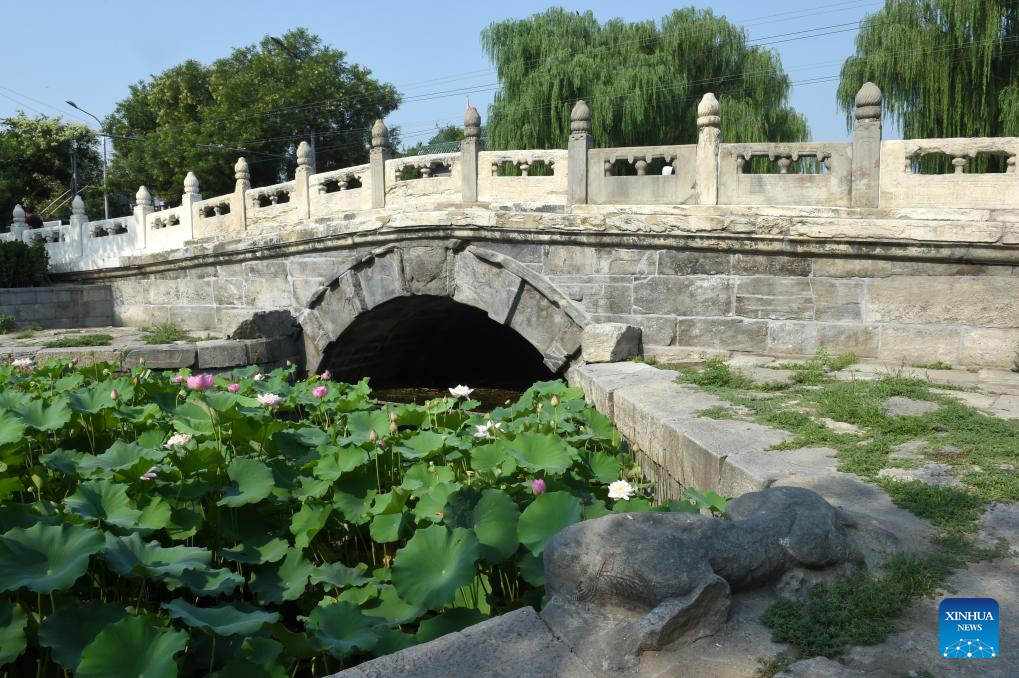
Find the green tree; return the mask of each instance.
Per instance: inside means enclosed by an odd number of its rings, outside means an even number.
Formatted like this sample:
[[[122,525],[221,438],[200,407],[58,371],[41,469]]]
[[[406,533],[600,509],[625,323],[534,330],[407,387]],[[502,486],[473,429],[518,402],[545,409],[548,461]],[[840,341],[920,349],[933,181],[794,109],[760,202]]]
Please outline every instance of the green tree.
[[[482,46],[496,67],[501,86],[489,110],[488,145],[493,148],[540,148],[565,147],[568,138],[570,110],[577,99],[586,99],[592,111],[593,134],[599,147],[687,143],[696,141],[696,108],[703,93],[713,91],[722,103],[722,136],[729,141],[784,141],[805,139],[809,135],[805,119],[787,104],[790,83],[775,52],[747,44],[746,32],[709,11],[691,8],[675,10],[659,21],[628,23],[616,18],[600,24],[591,12],[579,13],[554,8],[522,20],[508,20],[492,24],[482,31]]]
[[[88,126],[43,116],[33,118],[20,111],[16,116],[0,120],[0,225],[5,227],[10,224],[13,208],[19,203],[29,212],[39,213],[43,219],[66,218],[70,212],[70,200],[71,168],[70,155],[72,143],[76,146],[79,187],[84,189],[83,196],[91,213],[96,214],[102,204],[102,161],[96,135]]]
[[[444,152],[445,147],[461,141],[464,137],[463,128],[455,125],[447,125],[440,128],[427,142],[419,142],[411,146],[403,148],[400,153],[401,156],[411,156],[437,152]],[[443,149],[443,150],[432,150],[434,149]]]
[[[838,98],[840,106],[851,116],[857,91],[863,81],[872,80],[883,90],[885,110],[900,124],[904,138],[921,138],[1019,135],[1019,4],[1014,0],[886,0],[884,7],[865,19],[856,40],[856,54],[848,59],[842,67]]]
[[[371,123],[395,109],[401,99],[393,86],[375,80],[367,68],[347,62],[344,52],[322,44],[319,38],[300,28],[284,34],[281,44],[268,37],[256,45],[235,49],[229,56],[206,65],[190,60],[130,87],[130,94],[107,120],[107,127],[115,134],[137,139],[114,139],[116,155],[111,172],[111,183],[131,195],[140,183],[170,201],[181,193],[187,171],[197,174],[203,195],[213,196],[233,190],[233,163],[242,154],[249,162],[253,185],[273,184],[293,175],[297,144],[315,131],[317,138],[317,170],[326,171],[367,161]]]

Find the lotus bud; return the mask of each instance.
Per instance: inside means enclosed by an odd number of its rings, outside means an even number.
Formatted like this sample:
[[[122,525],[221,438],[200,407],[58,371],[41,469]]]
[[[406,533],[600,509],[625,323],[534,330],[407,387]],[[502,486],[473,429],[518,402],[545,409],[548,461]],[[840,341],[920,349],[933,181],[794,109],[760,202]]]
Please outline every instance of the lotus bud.
[[[390,414],[390,421],[392,422],[396,422],[397,420],[397,415],[395,411],[391,411]]]
[[[118,392],[115,389],[110,391],[110,399],[115,401],[116,400],[117,400],[119,396]]]
[[[543,407],[542,403],[538,403],[538,404],[536,407],[536,414],[540,414],[543,408]]]
[[[325,370],[320,376],[321,381],[330,381],[331,379],[331,374],[329,370]]]
[[[373,443],[375,443],[378,439],[378,435],[377,433],[373,428],[370,432],[369,436],[369,440]]]
[[[395,433],[398,431],[398,426],[396,422],[397,421],[391,421],[389,427],[390,432]]]
[[[137,376],[134,376],[132,381],[135,386],[139,385],[140,381],[140,377],[136,375]]]
[[[555,395],[553,395],[550,402],[552,407],[557,407],[559,403],[559,398]]]
[[[285,362],[286,367],[288,368],[292,366],[292,363],[288,358]]]

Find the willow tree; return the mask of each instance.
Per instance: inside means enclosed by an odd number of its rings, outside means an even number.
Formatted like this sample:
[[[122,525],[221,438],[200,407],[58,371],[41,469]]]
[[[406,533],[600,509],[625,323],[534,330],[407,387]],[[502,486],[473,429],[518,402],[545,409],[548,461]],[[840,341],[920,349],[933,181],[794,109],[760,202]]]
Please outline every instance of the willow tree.
[[[675,10],[660,21],[628,23],[616,18],[601,24],[591,12],[577,13],[555,8],[525,19],[495,22],[482,31],[482,46],[496,68],[500,87],[489,110],[488,145],[493,148],[564,148],[569,134],[569,113],[576,99],[585,98],[592,111],[593,134],[599,146],[647,145],[696,142],[696,107],[704,92],[715,92],[722,104],[722,132],[728,141],[786,141],[806,139],[808,131],[805,119],[788,105],[790,82],[775,51],[749,45],[745,31],[709,11],[691,8]]]
[[[854,98],[861,83],[871,79],[883,90],[885,110],[899,123],[905,138],[989,136],[1019,136],[1019,4],[1014,0],[886,0],[884,7],[864,20],[856,40],[856,54],[848,59],[842,67],[838,98],[840,106],[850,115],[854,105]]]

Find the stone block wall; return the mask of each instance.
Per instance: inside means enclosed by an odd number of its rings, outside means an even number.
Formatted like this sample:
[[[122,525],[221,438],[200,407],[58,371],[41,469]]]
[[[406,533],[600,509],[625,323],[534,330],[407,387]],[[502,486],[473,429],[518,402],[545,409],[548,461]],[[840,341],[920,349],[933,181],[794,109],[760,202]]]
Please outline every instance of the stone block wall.
[[[15,317],[15,328],[22,328],[38,325],[46,329],[100,327],[114,325],[113,294],[110,285],[59,285],[61,286],[26,288],[10,288],[0,289],[0,315],[9,315]]]
[[[853,353],[857,356],[909,363],[947,362],[955,365],[1011,367],[1019,340],[1019,268],[1009,265],[964,265],[943,263],[674,250],[593,248],[576,246],[549,246],[529,253],[530,262],[597,321],[624,322],[642,327],[645,352],[667,354],[666,347],[687,347],[778,354],[811,355],[821,346],[833,353]]]

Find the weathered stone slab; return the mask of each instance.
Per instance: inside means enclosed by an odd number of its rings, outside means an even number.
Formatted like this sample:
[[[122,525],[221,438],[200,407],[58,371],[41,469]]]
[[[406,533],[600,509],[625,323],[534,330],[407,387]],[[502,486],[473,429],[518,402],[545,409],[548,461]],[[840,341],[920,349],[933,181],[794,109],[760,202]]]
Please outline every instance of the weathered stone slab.
[[[199,369],[224,368],[246,365],[248,361],[248,350],[246,342],[233,340],[210,340],[197,342],[197,360]]]
[[[913,417],[936,411],[940,407],[936,402],[917,400],[900,396],[895,396],[885,400],[882,404],[883,409],[886,415],[891,416],[903,416]]]
[[[769,323],[765,321],[746,320],[741,318],[681,318],[677,320],[675,344],[679,346],[714,348],[737,351],[763,351],[767,349]]]
[[[1015,327],[1019,321],[1019,278],[999,276],[976,276],[930,277],[896,276],[869,282],[868,320],[892,323],[968,325],[978,327]]]
[[[113,347],[83,347],[81,348],[45,348],[38,351],[35,356],[36,362],[42,364],[48,361],[60,359],[77,361],[77,367],[85,367],[101,363],[117,363],[123,355],[121,350]]]
[[[591,323],[583,331],[582,340],[582,358],[585,362],[592,363],[617,362],[640,353],[641,333],[640,328],[620,323]]]
[[[814,312],[814,303],[810,280],[805,278],[764,276],[737,279],[736,288],[735,315],[748,318],[791,319],[812,319]]]
[[[877,357],[884,360],[929,363],[940,361],[951,364],[959,364],[960,330],[952,327],[897,325],[893,326],[883,325],[880,330],[880,349]]]
[[[731,315],[733,282],[729,278],[698,276],[694,277],[659,276],[635,282],[633,288],[633,304],[635,313],[670,314],[680,316],[722,316]]]
[[[707,275],[728,274],[730,270],[730,254],[715,252],[699,252],[664,250],[658,254],[658,274],[664,276]]]
[[[557,638],[531,607],[525,607],[429,642],[365,662],[353,668],[335,674],[330,678],[450,678],[456,676],[483,676],[533,678],[586,678],[593,673],[571,652],[567,644]]]
[[[176,344],[145,346],[132,349],[126,352],[124,360],[125,367],[132,367],[143,364],[147,367],[153,369],[179,369],[189,367],[195,364],[196,354],[195,344],[183,343]]]
[[[812,259],[804,257],[793,257],[777,255],[755,255],[738,253],[732,255],[732,275],[751,276],[763,275],[774,276],[810,276],[812,269]]]

